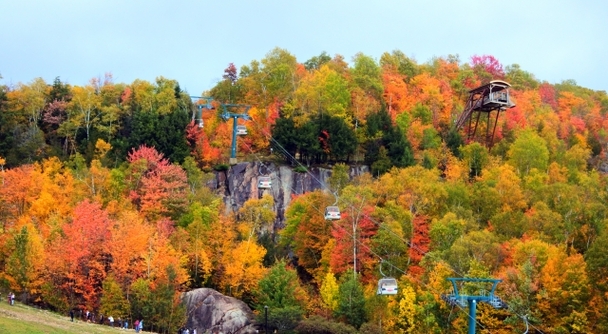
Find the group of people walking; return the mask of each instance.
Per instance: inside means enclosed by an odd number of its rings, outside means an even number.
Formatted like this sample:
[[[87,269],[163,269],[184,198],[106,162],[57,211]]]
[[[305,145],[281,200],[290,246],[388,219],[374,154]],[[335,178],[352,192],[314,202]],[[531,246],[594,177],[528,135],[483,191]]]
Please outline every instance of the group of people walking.
[[[80,310],[80,318],[84,318],[85,321],[90,322],[95,322],[95,314],[89,311],[84,311]],[[114,327],[115,325],[115,320],[111,315],[106,318],[102,315],[100,315],[100,319],[99,324],[103,324],[106,322],[103,320],[107,320],[109,326]],[[129,323],[128,319],[121,320],[123,319],[118,318],[116,323],[119,328],[125,329],[129,329]],[[133,329],[135,329],[135,332],[138,333],[143,330],[144,323],[142,318],[142,320],[136,320],[133,325]],[[72,322],[74,321],[75,313],[73,308],[69,313]]]
[[[85,321],[90,322],[95,322],[95,314],[91,312],[87,311],[83,312],[81,309],[79,315],[82,320],[83,317]],[[135,320],[133,328],[137,334],[144,329],[144,320],[142,319],[140,320]],[[118,327],[125,329],[129,329],[129,323],[127,319],[123,320],[122,321],[119,317],[118,322]],[[15,295],[12,291],[7,294],[7,301],[9,305],[14,305],[15,299]],[[109,326],[114,327],[115,323],[113,316],[108,316],[105,320],[109,321],[108,322]],[[74,309],[71,309],[69,313],[71,321],[74,321],[75,314]],[[104,324],[104,319],[103,314],[100,317],[100,324]],[[189,334],[196,334],[196,331],[192,332]]]

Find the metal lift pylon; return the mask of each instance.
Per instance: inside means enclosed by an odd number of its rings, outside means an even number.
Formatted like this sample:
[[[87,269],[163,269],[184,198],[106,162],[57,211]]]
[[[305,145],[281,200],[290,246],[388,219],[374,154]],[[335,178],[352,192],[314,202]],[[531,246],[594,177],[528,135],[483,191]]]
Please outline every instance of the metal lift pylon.
[[[453,293],[449,294],[442,294],[440,297],[450,305],[469,308],[468,319],[468,334],[475,334],[476,330],[476,313],[477,303],[481,302],[485,302],[498,309],[507,307],[505,302],[494,294],[497,284],[503,280],[497,279],[467,278],[447,278],[447,280],[451,281],[453,288]],[[492,284],[489,294],[473,295],[464,295],[460,293],[457,282],[468,283],[483,283]]]
[[[232,140],[231,151],[230,164],[234,166],[237,162],[236,155],[237,128],[237,119],[241,118],[245,120],[249,120],[252,118],[247,114],[250,108],[250,105],[232,104],[222,104],[223,112],[221,116],[224,121],[228,121],[231,117],[233,120],[233,127]],[[246,110],[242,113],[233,113],[228,111],[227,107],[243,108]]]

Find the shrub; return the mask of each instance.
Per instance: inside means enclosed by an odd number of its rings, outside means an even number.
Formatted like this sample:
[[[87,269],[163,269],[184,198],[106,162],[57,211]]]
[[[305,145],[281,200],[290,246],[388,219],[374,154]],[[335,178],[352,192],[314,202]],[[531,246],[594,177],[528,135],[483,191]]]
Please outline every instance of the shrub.
[[[302,320],[295,329],[296,333],[307,334],[354,334],[358,331],[353,327],[349,325],[342,323],[332,321],[319,316],[311,316],[310,318]]]
[[[231,167],[228,164],[222,163],[214,166],[213,169],[216,171],[225,171],[229,169]]]

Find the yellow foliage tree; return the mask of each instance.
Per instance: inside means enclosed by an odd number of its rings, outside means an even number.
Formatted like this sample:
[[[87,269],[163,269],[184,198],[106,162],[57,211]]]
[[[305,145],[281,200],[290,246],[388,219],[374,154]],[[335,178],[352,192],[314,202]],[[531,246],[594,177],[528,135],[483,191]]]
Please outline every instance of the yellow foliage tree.
[[[15,230],[12,234],[12,239],[8,247],[9,253],[4,270],[9,281],[15,284],[10,288],[21,292],[26,300],[30,294],[38,292],[43,282],[41,278],[41,274],[45,261],[44,245],[39,233],[33,225],[30,223],[25,225],[19,230]]]
[[[239,210],[239,217],[241,222],[238,227],[242,237],[249,240],[257,233],[272,233],[273,225],[276,215],[273,209],[274,199],[270,194],[266,194],[260,199],[251,199],[244,203],[244,204]]]
[[[393,306],[397,309],[392,313],[395,315],[390,327],[392,329],[388,332],[397,333],[416,333],[416,318],[417,314],[416,297],[416,293],[414,289],[411,285],[407,284],[400,289],[399,301]]]
[[[540,275],[541,292],[537,296],[537,307],[542,315],[543,323],[542,330],[548,332],[587,333],[586,312],[590,289],[589,282],[586,271],[586,264],[581,254],[568,255],[563,248],[554,247],[550,248],[547,262],[541,270]]]
[[[186,229],[187,232],[186,247],[183,251],[187,254],[188,260],[188,267],[193,276],[192,279],[196,282],[208,279],[212,271],[212,263],[209,254],[209,249],[205,244],[207,240],[204,239],[205,230],[207,229],[199,215]]]
[[[41,183],[40,182],[41,189],[40,193],[36,199],[32,201],[30,209],[28,213],[35,218],[36,221],[45,223],[51,216],[62,217],[68,216],[76,202],[80,199],[79,193],[75,191],[75,182],[72,174],[70,170],[64,167],[63,163],[56,157],[53,157],[43,161],[40,165],[36,165],[36,170],[40,173]],[[47,227],[41,224],[40,228],[46,238],[48,232]]]
[[[320,294],[322,302],[323,307],[333,312],[337,308],[338,304],[338,300],[339,286],[337,280],[332,272],[328,272],[325,277],[322,283],[320,290]]]
[[[236,244],[223,259],[222,267],[224,268],[223,277],[220,282],[220,286],[224,293],[228,294],[236,298],[240,298],[244,296],[249,295],[256,289],[259,281],[267,271],[263,266],[263,259],[266,253],[266,249],[252,241],[243,241]]]
[[[298,126],[302,125],[319,113],[325,113],[329,115],[342,118],[348,123],[352,116],[347,113],[350,102],[350,95],[348,89],[348,83],[340,74],[333,70],[327,65],[323,65],[320,69],[302,79],[301,83],[295,93],[294,105],[296,114],[291,115]]]

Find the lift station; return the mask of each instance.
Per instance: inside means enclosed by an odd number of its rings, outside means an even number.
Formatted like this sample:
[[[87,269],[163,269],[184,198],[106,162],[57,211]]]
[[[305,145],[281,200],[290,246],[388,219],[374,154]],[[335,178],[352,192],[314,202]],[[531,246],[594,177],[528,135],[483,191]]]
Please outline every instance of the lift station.
[[[466,135],[467,141],[475,140],[478,127],[481,123],[485,123],[486,128],[485,135],[480,141],[488,148],[488,150],[492,148],[497,123],[500,112],[504,111],[515,106],[510,97],[509,90],[510,84],[504,81],[498,80],[494,80],[486,84],[469,91],[469,96],[464,110],[454,125],[458,131],[466,125]],[[482,113],[488,114],[486,120],[482,119],[480,120]],[[496,113],[495,119],[492,121],[491,113],[495,111]]]

